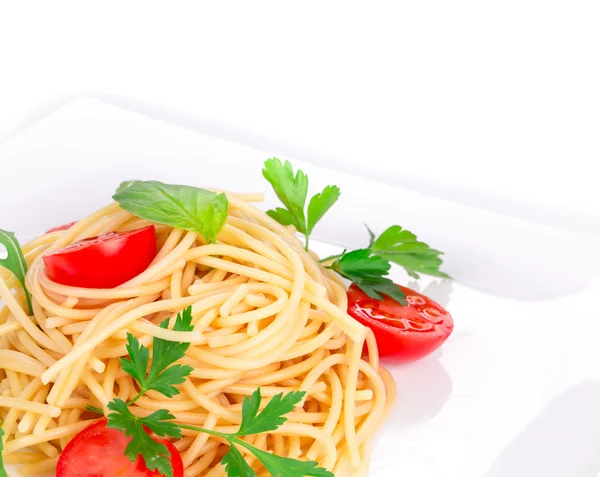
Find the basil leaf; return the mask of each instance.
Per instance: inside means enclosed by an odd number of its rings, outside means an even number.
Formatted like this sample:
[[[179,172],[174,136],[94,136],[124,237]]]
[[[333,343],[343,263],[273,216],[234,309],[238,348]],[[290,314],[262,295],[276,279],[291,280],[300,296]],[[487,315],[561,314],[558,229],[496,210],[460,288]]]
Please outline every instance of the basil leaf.
[[[12,272],[21,284],[23,288],[27,302],[29,315],[33,315],[31,300],[31,297],[25,285],[25,277],[28,267],[18,241],[13,233],[0,229],[0,243],[3,244],[7,251],[7,258],[0,258],[0,265]]]
[[[208,243],[214,243],[227,218],[229,205],[226,195],[199,188],[189,186],[165,184],[158,181],[126,181],[120,185],[113,198],[124,209],[139,217],[158,223],[184,230],[199,232]]]

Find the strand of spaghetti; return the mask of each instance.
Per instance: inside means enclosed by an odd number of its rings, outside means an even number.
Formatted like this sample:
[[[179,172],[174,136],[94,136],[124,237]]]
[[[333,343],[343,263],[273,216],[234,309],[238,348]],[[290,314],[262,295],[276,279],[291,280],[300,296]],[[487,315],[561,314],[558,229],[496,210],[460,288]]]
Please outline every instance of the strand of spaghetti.
[[[132,286],[152,281],[156,277],[167,268],[183,258],[183,257],[186,252],[196,240],[198,238],[198,234],[194,232],[187,232],[181,241],[165,256],[161,260],[154,262],[143,272],[134,278],[122,285],[123,287]]]
[[[81,376],[82,379],[88,388],[104,408],[106,407],[110,399],[109,399],[101,385],[97,381],[88,370],[84,370]],[[69,395],[61,399],[60,405],[64,408],[69,397]]]
[[[384,383],[377,371],[370,366],[367,362],[360,360],[358,364],[360,371],[369,379],[373,389],[373,405],[365,420],[361,423],[356,432],[356,440],[359,445],[366,440],[368,436],[372,436],[381,423],[386,403],[386,388]]]
[[[289,349],[280,359],[288,360],[297,358],[315,351],[319,348],[324,347],[328,341],[330,341],[335,332],[337,327],[335,323],[331,323],[326,326],[326,328],[315,337],[313,339],[302,342]]]
[[[167,341],[191,343],[197,345],[206,343],[207,339],[198,331],[174,331],[170,329],[162,328],[152,323],[145,321],[135,321],[129,327],[129,329],[138,333],[143,334],[162,339]]]
[[[55,240],[48,250],[52,251],[57,250],[75,241],[77,236],[79,236],[89,225],[98,221],[104,217],[109,216],[114,212],[116,212],[120,209],[117,203],[113,202],[77,222],[73,226],[66,230],[59,232]]]
[[[17,398],[2,396],[0,396],[0,406],[10,408],[14,408],[23,411],[29,411],[38,414],[48,415],[52,417],[59,417],[61,410],[58,406],[53,406],[32,401],[28,401]]]
[[[161,248],[158,252],[155,258],[153,259],[152,264],[158,263],[160,261],[170,253],[177,245],[183,236],[185,232],[183,230],[174,228],[170,232],[165,242]]]
[[[165,278],[159,281],[133,287],[120,287],[109,289],[104,289],[82,288],[58,284],[49,279],[45,269],[41,269],[37,278],[44,289],[58,294],[67,296],[71,298],[99,298],[104,300],[121,299],[146,295],[153,295],[162,291],[169,285],[169,278]],[[61,303],[61,308],[72,308]]]
[[[308,272],[313,280],[324,284],[324,278],[319,271],[319,267],[314,267],[314,261],[310,255],[305,251],[302,244],[294,234],[289,232],[287,228],[283,226],[273,219],[250,205],[238,200],[234,199],[233,205],[253,218],[258,224],[254,224],[234,217],[231,218],[231,224],[260,236],[266,235],[265,230],[272,232],[268,235],[268,239],[289,259],[288,253],[283,252],[286,250],[294,254],[298,259],[304,268],[308,269]]]
[[[43,267],[43,261],[41,257],[37,257],[30,267],[26,277],[26,285],[32,295],[47,312],[52,315],[64,318],[81,319],[91,319],[102,309],[72,309],[58,305],[47,296],[37,278],[40,274]]]
[[[4,336],[18,330],[22,329],[21,323],[17,322],[10,322],[2,325],[0,325],[0,337]]]
[[[195,401],[198,406],[203,408],[218,417],[222,418],[226,418],[230,421],[235,418],[235,414],[209,398],[203,393],[197,390],[193,383],[189,379],[184,382],[183,387],[188,396]]]
[[[95,237],[118,230],[120,227],[130,220],[133,215],[128,212],[123,210],[119,210],[112,214],[105,216],[101,220],[93,222],[88,222],[88,226],[71,240],[73,241],[77,241],[91,237]],[[71,227],[70,231],[75,227]]]
[[[32,300],[33,306],[34,314],[43,331],[57,344],[61,350],[60,356],[68,353],[72,348],[72,343],[66,338],[64,334],[54,329],[48,329],[48,319],[45,314],[39,303],[35,298]],[[103,362],[102,362],[94,356],[92,356],[89,363],[92,369],[97,372],[100,373],[104,372],[105,366]]]
[[[207,443],[209,439],[209,434],[204,433],[200,433],[194,440],[192,444],[182,456],[182,459],[184,463],[184,467],[189,467],[192,463],[204,450],[204,448]],[[218,417],[216,414],[210,414],[207,418],[204,425],[206,429],[212,430],[217,423]]]
[[[44,372],[42,376],[42,382],[47,383],[55,377],[60,371],[76,361],[88,351],[96,347],[118,330],[128,325],[141,317],[160,311],[166,310],[181,309],[192,304],[197,304],[198,297],[186,297],[174,300],[164,300],[146,304],[125,313],[110,323],[105,327],[99,330],[84,343],[79,344],[67,355],[62,358]]]
[[[42,363],[46,366],[50,366],[56,362],[56,359],[52,357],[49,353],[45,351],[36,344],[30,336],[25,331],[21,331],[16,334],[21,344],[26,348],[30,355],[37,359],[41,363]]]
[[[71,395],[77,386],[87,365],[91,352],[91,351],[82,356],[79,360],[77,360],[71,368],[62,372],[68,374],[67,378],[56,396],[56,404],[60,407]]]
[[[275,301],[268,305],[262,308],[229,316],[224,316],[221,312],[221,316],[215,320],[215,325],[226,328],[232,326],[249,323],[267,318],[276,314],[283,310],[288,302],[289,297],[286,291],[276,286],[264,283],[253,283],[246,285],[244,292],[248,291],[264,293],[269,295],[275,297]]]
[[[256,386],[262,386],[283,381],[293,376],[298,376],[303,375],[311,370],[319,364],[324,358],[325,354],[325,350],[319,349],[305,360],[299,363],[293,364],[269,373],[263,373],[259,376],[252,376],[243,378],[240,382],[242,384],[252,384]],[[316,379],[312,384],[316,383]]]
[[[289,262],[283,254],[270,244],[260,240],[247,233],[245,230],[239,228],[231,222],[239,221],[230,215],[228,221],[223,228],[220,234],[221,241],[234,246],[252,251],[280,265],[289,269]]]
[[[30,431],[33,426],[33,422],[35,413],[30,410],[24,414],[19,423],[17,427],[18,431],[24,434]],[[37,391],[33,398],[33,402],[38,403],[43,403],[49,391],[49,386],[44,386]]]
[[[46,368],[38,361],[29,356],[17,351],[4,349],[0,349],[0,362],[5,370],[6,369],[36,377],[40,377]]]
[[[20,412],[15,408],[11,408],[9,411],[2,424],[2,428],[4,429],[6,435],[4,439],[7,439],[9,435],[13,433],[16,426],[16,422],[20,414]],[[27,401],[33,397],[38,391],[42,386],[41,380],[39,378],[35,378],[28,384],[18,396],[18,399],[22,401]]]
[[[40,344],[54,351],[60,352],[60,348],[44,333],[38,328],[34,324],[31,319],[18,304],[8,288],[6,286],[3,280],[0,280],[0,297],[11,311],[14,318],[31,337]]]
[[[348,373],[346,381],[344,385],[345,390],[343,411],[346,443],[348,447],[350,462],[353,468],[358,468],[360,465],[360,456],[358,449],[354,416],[356,399],[355,400],[356,387],[358,378],[359,366],[364,340],[360,340],[362,341],[349,343],[346,352],[348,363]]]
[[[4,370],[9,383],[10,389],[12,396],[17,396],[21,393],[23,389],[23,385],[20,377],[23,376],[11,370]]]
[[[337,450],[332,438],[320,429],[315,427],[297,423],[290,423],[286,422],[277,429],[271,432],[275,434],[294,435],[302,437],[309,437],[319,442],[322,446],[324,459],[323,460],[323,466],[327,468],[332,468],[335,464],[337,456]]]
[[[283,340],[274,345],[270,342],[271,348],[267,350],[258,350],[254,358],[234,358],[218,354],[213,351],[204,350],[197,348],[189,348],[188,353],[191,357],[210,364],[230,369],[247,370],[264,366],[274,361],[291,346],[298,336],[308,317],[308,302],[302,302],[298,309],[295,319],[287,334],[283,336]],[[278,315],[278,318],[288,320],[285,310]]]
[[[5,452],[11,452],[32,446],[41,442],[45,442],[61,438],[62,437],[68,437],[76,434],[97,420],[86,420],[69,425],[46,430],[44,433],[38,434],[34,434],[18,438],[15,439],[6,443],[5,448]]]

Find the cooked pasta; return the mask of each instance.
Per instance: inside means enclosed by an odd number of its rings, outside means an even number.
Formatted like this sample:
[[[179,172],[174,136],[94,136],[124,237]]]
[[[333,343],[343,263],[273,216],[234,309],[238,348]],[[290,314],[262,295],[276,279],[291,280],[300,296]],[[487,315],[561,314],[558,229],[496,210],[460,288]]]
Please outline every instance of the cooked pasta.
[[[121,369],[119,359],[126,356],[126,334],[131,333],[148,347],[154,337],[191,344],[181,362],[194,368],[173,399],[150,390],[131,407],[135,415],[144,416],[166,407],[179,422],[232,433],[240,425],[242,400],[260,386],[264,398],[292,390],[306,391],[305,399],[276,431],[247,438],[254,446],[285,456],[316,461],[339,476],[364,476],[368,470],[370,442],[395,396],[394,381],[380,365],[372,332],[347,315],[346,286],[337,275],[318,264],[316,254],[305,251],[293,228],[284,227],[249,203],[260,197],[229,194],[229,216],[215,244],[206,244],[199,234],[157,224],[158,253],[148,269],[122,285],[109,289],[80,288],[58,284],[48,278],[42,255],[82,239],[113,231],[130,231],[153,223],[126,212],[115,202],[86,217],[67,230],[49,233],[22,246],[29,267],[25,283],[32,296],[33,316],[27,316],[24,292],[13,275],[0,268],[0,298],[4,304],[0,311],[0,416],[5,434],[5,461],[20,464],[23,475],[53,471],[58,455],[72,437],[98,417],[84,409],[88,405],[105,409],[111,398],[131,399],[138,393],[134,379]],[[219,463],[229,446],[215,436],[184,430],[182,439],[174,443],[182,456],[187,477],[227,475]],[[194,332],[178,332],[157,325],[190,305]],[[259,475],[269,475],[251,455],[246,458]],[[368,358],[362,358],[363,345],[368,347]]]

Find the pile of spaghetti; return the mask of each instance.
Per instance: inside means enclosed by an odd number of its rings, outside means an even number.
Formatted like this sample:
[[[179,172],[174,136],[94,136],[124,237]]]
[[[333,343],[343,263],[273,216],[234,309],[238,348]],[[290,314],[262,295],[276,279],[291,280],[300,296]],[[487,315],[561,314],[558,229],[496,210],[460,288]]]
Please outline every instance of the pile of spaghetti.
[[[306,391],[306,398],[276,431],[252,436],[251,444],[278,455],[313,460],[339,475],[364,476],[368,469],[371,438],[384,417],[395,393],[393,380],[380,365],[372,332],[347,315],[346,287],[338,275],[320,265],[314,253],[305,251],[293,228],[283,226],[250,204],[257,196],[228,194],[229,214],[215,244],[207,244],[200,234],[155,223],[135,216],[112,203],[65,230],[46,234],[21,247],[29,267],[24,282],[31,295],[33,315],[28,317],[25,293],[12,273],[0,268],[0,417],[4,434],[4,462],[22,464],[19,469],[23,476],[54,471],[59,454],[73,436],[98,418],[85,409],[89,405],[103,409],[114,396],[127,401],[137,395],[136,382],[120,368],[120,358],[127,356],[126,337],[129,332],[148,348],[154,337],[191,344],[181,363],[194,367],[190,376],[178,388],[181,393],[169,399],[157,392],[150,391],[132,405],[133,414],[143,417],[159,409],[168,409],[179,422],[224,431],[240,425],[243,400],[259,387],[264,397],[295,390]],[[58,284],[48,278],[42,255],[88,237],[137,229],[149,225],[155,225],[159,252],[147,270],[118,287],[107,289],[80,288]],[[215,436],[183,430],[183,439],[173,442],[182,455],[186,476],[226,476],[219,462],[229,447]],[[159,327],[159,323],[191,305],[194,332],[181,332]],[[258,474],[265,473],[255,461],[250,461]],[[369,357],[362,358],[365,342]]]

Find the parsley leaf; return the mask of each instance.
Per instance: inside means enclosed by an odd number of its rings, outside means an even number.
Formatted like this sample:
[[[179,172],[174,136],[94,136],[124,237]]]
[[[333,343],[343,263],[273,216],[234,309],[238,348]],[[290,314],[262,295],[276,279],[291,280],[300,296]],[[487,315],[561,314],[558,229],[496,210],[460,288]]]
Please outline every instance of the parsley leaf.
[[[242,406],[242,419],[240,427],[236,434],[242,436],[250,435],[275,430],[287,420],[284,415],[290,413],[303,398],[306,392],[293,391],[286,394],[280,393],[272,397],[262,412],[258,413],[259,406],[261,400],[260,387],[252,394],[251,398],[245,397]]]
[[[271,184],[277,196],[285,206],[290,214],[290,218],[298,231],[302,233],[306,233],[306,220],[304,212],[304,208],[307,197],[308,189],[308,178],[303,171],[298,170],[295,175],[292,166],[288,160],[283,165],[280,160],[276,158],[270,158],[264,164],[263,175]]]
[[[157,338],[153,338],[153,358],[147,379],[147,386],[151,389],[157,390],[166,396],[171,397],[180,393],[173,385],[183,383],[185,379],[193,370],[192,366],[184,365],[179,365],[169,366],[174,362],[184,357],[190,343],[173,342]],[[182,312],[178,314],[173,329],[175,331],[193,331],[191,306],[187,306]],[[167,329],[169,322],[169,318],[160,323],[160,327]]]
[[[193,368],[187,365],[171,365],[176,361],[184,357],[186,352],[190,345],[189,343],[172,342],[158,338],[153,338],[153,356],[150,369],[146,375],[149,359],[149,350],[140,344],[138,339],[128,333],[126,347],[130,359],[120,358],[122,369],[137,380],[141,388],[139,396],[149,390],[155,390],[170,398],[180,393],[173,385],[182,384],[187,376],[192,372]],[[190,305],[177,315],[173,330],[178,331],[193,331],[191,309]],[[161,328],[168,328],[169,318],[160,323]]]
[[[372,235],[371,251],[375,254],[385,259],[398,264],[405,268],[410,276],[417,279],[420,278],[418,272],[436,277],[449,278],[447,274],[439,270],[443,260],[439,257],[444,253],[431,248],[426,243],[418,241],[416,235],[398,225],[393,225],[384,231],[379,237],[374,240]]]
[[[323,191],[317,194],[312,197],[308,206],[308,220],[307,225],[308,233],[310,234],[316,224],[339,198],[340,196],[340,190],[338,186],[330,185],[325,187]]]
[[[280,456],[267,452],[241,442],[245,441],[237,441],[256,456],[273,477],[335,477],[333,473],[322,467],[318,467],[318,463],[313,461],[302,461]]]
[[[271,158],[264,162],[263,175],[272,186],[277,196],[285,207],[267,211],[268,215],[283,225],[294,225],[297,231],[305,236],[305,249],[308,250],[309,237],[316,224],[338,199],[341,192],[337,186],[326,186],[322,192],[312,196],[308,206],[307,215],[305,215],[305,209],[308,191],[308,178],[304,172],[299,169],[295,174],[289,161],[282,162],[277,158]]]
[[[146,374],[148,366],[150,354],[148,348],[141,345],[138,339],[128,332],[126,348],[130,359],[124,358],[120,359],[121,368],[128,374],[132,376],[139,384],[142,389],[146,389]]]
[[[166,409],[160,409],[143,418],[139,418],[144,426],[145,426],[157,435],[161,437],[166,437],[166,436],[180,439],[182,436],[181,430],[175,423],[170,422],[176,418]]]
[[[7,474],[6,470],[5,470],[2,456],[3,446],[3,441],[4,431],[0,426],[0,477],[8,477]],[[1,420],[0,423],[1,425]]]
[[[166,446],[154,440],[146,431],[143,426],[148,425],[145,421],[153,415],[151,415],[146,418],[139,418],[131,413],[127,404],[118,397],[109,402],[108,407],[113,412],[107,415],[107,427],[117,429],[125,433],[125,435],[132,438],[125,450],[125,454],[133,463],[140,455],[150,470],[156,470],[168,477],[173,477],[173,470],[170,460],[170,454]],[[171,419],[175,417],[165,411],[164,415]],[[150,423],[156,427],[156,421],[150,418]],[[178,428],[179,433],[178,436],[181,437],[181,433]]]
[[[230,444],[229,450],[222,459],[221,462],[225,467],[228,477],[257,477],[257,475],[243,457],[239,450],[232,444]]]
[[[331,263],[327,268],[332,269],[345,278],[351,281],[370,297],[377,300],[383,300],[382,294],[390,297],[403,305],[407,305],[405,294],[387,276],[391,267],[390,263],[386,260],[380,257],[372,255],[371,249],[360,249],[345,253]]]
[[[33,315],[31,300],[31,297],[25,285],[25,277],[28,267],[18,241],[15,236],[14,233],[0,229],[0,243],[6,248],[7,254],[7,258],[0,258],[0,265],[14,274],[22,286],[27,302],[29,316]]]
[[[184,230],[199,232],[208,243],[215,243],[218,235],[226,222],[229,204],[226,195],[199,188],[189,186],[165,184],[158,181],[141,181],[134,180],[123,182],[112,197],[122,208],[139,217]]]

